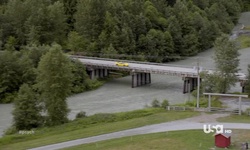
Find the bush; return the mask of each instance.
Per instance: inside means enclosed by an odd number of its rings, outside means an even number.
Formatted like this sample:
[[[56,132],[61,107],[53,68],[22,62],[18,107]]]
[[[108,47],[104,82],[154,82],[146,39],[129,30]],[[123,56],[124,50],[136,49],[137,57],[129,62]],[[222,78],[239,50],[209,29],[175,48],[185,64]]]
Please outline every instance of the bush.
[[[99,113],[97,114],[96,114],[92,116],[91,115],[90,122],[92,124],[99,123],[106,122],[104,123],[109,122],[115,122],[116,120],[116,116],[115,114],[107,113]]]
[[[7,93],[3,94],[5,95],[3,99],[0,99],[0,103],[9,103],[13,102],[16,96],[17,96],[17,92],[12,92],[14,93]]]
[[[131,119],[136,118],[147,116],[151,115],[158,111],[159,110],[155,110],[151,108],[150,110],[150,108],[148,109],[134,110],[135,111],[125,112],[117,113],[117,117],[118,121]]]
[[[165,109],[166,109],[167,106],[169,106],[169,101],[165,99],[164,99],[161,104],[161,107]]]
[[[98,88],[104,84],[104,81],[99,81],[96,79],[92,80],[87,80],[86,83],[87,83],[86,88],[88,90],[93,90]]]
[[[214,107],[222,107],[222,103],[223,102],[219,101],[218,97],[214,96],[216,97],[213,96],[211,99],[211,106]],[[177,106],[181,106],[196,107],[197,105],[197,100],[195,99],[191,101],[188,101],[184,104],[180,104]],[[208,107],[208,98],[204,97],[201,97],[199,101],[199,106],[202,107]]]
[[[127,112],[113,113],[115,114],[107,113],[100,113],[89,116],[86,117],[81,119],[77,119],[77,125],[84,126],[84,127],[95,124],[111,122],[115,122],[120,121],[132,119],[147,116],[152,115],[156,113],[163,112],[165,112],[165,110],[158,108],[147,108],[149,109],[144,109],[131,111]]]
[[[15,126],[12,126],[10,127],[4,131],[4,135],[9,135],[14,134],[18,132]]]
[[[154,99],[151,104],[152,106],[152,107],[156,108],[161,107],[161,106],[160,102],[156,99]]]
[[[79,111],[81,112],[77,113],[75,118],[77,119],[78,118],[82,118],[86,117],[86,112],[82,111]]]

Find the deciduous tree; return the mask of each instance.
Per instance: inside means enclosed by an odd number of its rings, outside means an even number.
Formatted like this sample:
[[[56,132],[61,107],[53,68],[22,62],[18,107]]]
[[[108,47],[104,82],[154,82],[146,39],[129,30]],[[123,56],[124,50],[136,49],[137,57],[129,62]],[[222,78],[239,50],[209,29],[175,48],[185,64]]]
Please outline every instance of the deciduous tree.
[[[71,88],[72,79],[72,75],[69,58],[68,58],[62,53],[61,46],[54,44],[50,49],[41,59],[38,66],[37,87],[40,93],[41,93],[42,99],[45,104],[45,106],[47,114],[47,121],[48,125],[58,125],[67,122],[67,117],[69,110],[67,106],[66,97],[70,94]]]
[[[40,113],[41,109],[40,105],[39,107],[39,102],[34,91],[32,89],[28,84],[23,84],[19,89],[17,97],[16,98],[15,97],[13,114],[14,118],[14,127],[18,130],[31,130],[29,129],[35,128],[42,124],[42,118]]]
[[[224,93],[226,93],[230,88],[230,86],[234,86],[237,81],[237,77],[235,73],[237,73],[239,69],[238,68],[239,64],[239,60],[238,55],[239,57],[238,49],[237,45],[235,41],[230,41],[228,35],[223,34],[221,37],[217,38],[214,45],[215,49],[214,59],[216,67],[216,71],[218,72],[220,78],[220,82],[217,82],[217,92]]]

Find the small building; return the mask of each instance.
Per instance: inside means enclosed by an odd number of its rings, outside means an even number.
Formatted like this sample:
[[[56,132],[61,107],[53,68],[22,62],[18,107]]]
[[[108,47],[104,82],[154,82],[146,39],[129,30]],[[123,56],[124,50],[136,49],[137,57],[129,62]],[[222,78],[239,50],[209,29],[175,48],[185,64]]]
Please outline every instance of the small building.
[[[225,148],[230,146],[231,142],[231,133],[218,133],[214,135],[215,137],[215,146],[221,148]]]

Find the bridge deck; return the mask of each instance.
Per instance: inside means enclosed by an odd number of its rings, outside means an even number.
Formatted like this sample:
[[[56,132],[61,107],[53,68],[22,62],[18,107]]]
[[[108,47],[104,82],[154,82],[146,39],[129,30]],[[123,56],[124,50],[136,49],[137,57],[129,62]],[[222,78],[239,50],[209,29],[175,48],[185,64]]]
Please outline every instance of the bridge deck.
[[[115,62],[119,61],[123,61],[121,60],[116,60],[99,58],[95,58],[89,57],[91,58],[86,57],[76,56],[71,56],[75,59],[77,59],[86,65],[86,66],[98,68],[102,68],[116,70],[121,70],[133,72],[141,72],[159,74],[164,74],[176,76],[187,77],[192,77],[196,78],[198,74],[198,71],[193,67],[176,66],[168,65],[164,64],[154,63],[131,61],[124,61],[127,62],[129,66],[127,67],[116,66]],[[241,80],[246,80],[246,75],[243,73],[237,73],[238,79]],[[204,71],[208,71],[210,73],[214,72],[212,71],[214,70],[206,70],[202,69],[204,70],[200,70],[200,72]]]

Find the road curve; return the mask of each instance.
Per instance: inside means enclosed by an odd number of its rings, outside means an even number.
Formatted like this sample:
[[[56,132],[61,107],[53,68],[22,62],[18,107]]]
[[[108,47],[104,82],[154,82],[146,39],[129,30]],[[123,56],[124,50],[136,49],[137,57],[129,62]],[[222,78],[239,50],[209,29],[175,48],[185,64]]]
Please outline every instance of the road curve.
[[[228,123],[208,122],[202,123],[191,120],[190,121],[190,118],[182,120],[181,120],[164,123],[146,126],[127,130],[96,136],[85,138],[59,143],[40,147],[31,149],[28,150],[46,150],[50,149],[51,150],[55,150],[74,146],[101,141],[107,140],[124,137],[138,135],[154,133],[170,131],[188,130],[199,129],[203,130],[203,125],[206,124],[217,125],[219,124],[224,126],[224,129],[250,129],[250,124],[244,123]]]

